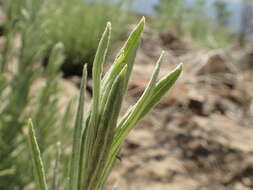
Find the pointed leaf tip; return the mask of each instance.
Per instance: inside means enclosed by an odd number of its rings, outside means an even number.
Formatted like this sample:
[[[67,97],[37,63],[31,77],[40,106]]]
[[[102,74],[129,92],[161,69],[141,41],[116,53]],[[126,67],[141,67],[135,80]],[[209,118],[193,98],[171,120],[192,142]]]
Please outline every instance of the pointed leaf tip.
[[[183,63],[180,63],[175,69],[175,71],[179,71],[181,73],[183,69]]]
[[[86,73],[87,73],[87,64],[88,63],[84,64],[83,69],[83,74]]]
[[[111,22],[109,20],[107,23],[107,27],[111,29]]]
[[[137,27],[141,27],[143,30],[145,23],[145,17],[142,17],[142,18],[137,26]]]
[[[64,47],[64,44],[62,42],[58,42],[55,46],[55,50],[56,49],[60,51],[63,51]]]
[[[183,63],[180,63],[178,66],[178,67],[181,71],[183,68]]]
[[[29,145],[33,162],[35,180],[40,190],[47,190],[47,186],[45,172],[44,168],[40,151],[36,138],[35,132],[33,126],[32,121],[30,118],[28,121],[28,129],[29,129],[28,133],[28,137]]]
[[[145,24],[145,19],[146,21],[145,16],[142,17],[140,22]]]
[[[30,117],[28,120],[28,124],[29,126],[32,125],[32,119]]]
[[[160,68],[161,65],[164,59],[165,54],[165,50],[164,52],[163,50],[157,62],[158,67]]]
[[[126,64],[121,71],[119,75],[122,77],[122,76],[126,76],[127,72],[127,70],[128,66]]]

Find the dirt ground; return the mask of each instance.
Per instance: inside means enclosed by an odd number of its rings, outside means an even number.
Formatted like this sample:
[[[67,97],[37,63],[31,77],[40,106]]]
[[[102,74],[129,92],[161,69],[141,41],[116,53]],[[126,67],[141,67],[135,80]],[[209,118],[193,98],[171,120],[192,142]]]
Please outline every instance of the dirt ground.
[[[216,190],[248,190],[253,189],[253,63],[252,48],[241,50],[235,47],[224,50],[205,50],[190,46],[188,41],[183,42],[175,37],[171,40],[170,33],[165,33],[158,37],[154,37],[151,31],[146,30],[143,39],[137,58],[132,79],[129,88],[129,94],[125,107],[135,103],[143,91],[154,66],[155,61],[163,48],[169,53],[161,70],[161,77],[167,73],[181,61],[184,65],[184,72],[180,79],[173,88],[161,102],[136,128],[128,137],[118,163],[109,180],[108,189],[113,186],[119,190],[135,190],[139,189],[152,190]],[[170,39],[166,41],[166,35]]]

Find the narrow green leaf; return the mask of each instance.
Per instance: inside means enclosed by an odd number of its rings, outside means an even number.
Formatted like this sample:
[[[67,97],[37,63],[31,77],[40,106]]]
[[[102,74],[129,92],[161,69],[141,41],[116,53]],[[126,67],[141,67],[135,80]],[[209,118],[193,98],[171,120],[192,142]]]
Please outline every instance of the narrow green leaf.
[[[7,176],[11,176],[15,174],[16,172],[17,171],[13,168],[9,168],[11,169],[0,170],[0,177]]]
[[[146,105],[144,110],[143,110],[141,115],[139,119],[140,121],[161,99],[169,90],[174,84],[180,75],[182,71],[182,64],[178,65],[173,71],[166,76],[157,83],[151,98],[149,100],[148,104]]]
[[[92,104],[88,118],[85,124],[85,133],[82,134],[82,148],[80,166],[83,169],[87,170],[87,167],[89,167],[90,159],[92,157],[93,151],[93,146],[94,142],[97,132],[99,117],[100,92],[101,88],[101,80],[102,68],[105,61],[106,56],[110,38],[111,29],[111,25],[112,24],[108,23],[100,41],[96,54],[93,65],[93,97]],[[79,186],[83,186],[86,182],[88,176],[86,171],[80,171],[81,178],[83,178],[79,182]]]
[[[87,80],[87,66],[85,65],[83,69],[83,73],[81,87],[79,100],[76,118],[75,123],[74,135],[73,139],[72,156],[70,165],[69,180],[69,190],[78,190],[78,183],[80,179],[78,178],[80,177],[79,168],[80,156],[82,139],[83,127],[83,120],[84,104],[85,92]]]
[[[102,182],[97,184],[97,186],[99,189],[108,176],[110,171],[114,164],[116,159],[116,156],[119,152],[123,141],[125,137],[133,127],[136,123],[145,105],[152,93],[154,89],[156,83],[164,53],[162,53],[156,65],[156,67],[153,73],[150,81],[146,89],[141,97],[134,107],[126,114],[126,118],[123,119],[123,123],[121,121],[117,129],[117,133],[115,134],[109,154],[108,158],[105,163],[104,167],[100,174],[99,179]]]
[[[92,70],[93,78],[93,101],[92,110],[91,123],[95,121],[96,121],[97,117],[99,101],[100,97],[100,84],[101,80],[102,70],[105,60],[109,43],[111,30],[111,25],[108,21],[108,23],[100,41],[99,44],[93,64],[93,72]]]
[[[127,86],[133,66],[134,61],[136,56],[136,52],[141,38],[141,35],[143,31],[145,23],[145,18],[142,18],[141,20],[134,30],[133,30],[128,39],[120,51],[115,60],[114,63],[103,79],[102,92],[103,92],[102,96],[102,100],[101,107],[103,107],[106,101],[106,99],[113,83],[113,82],[126,64],[128,66],[127,69],[125,84],[124,91],[126,91]]]
[[[120,122],[118,126],[118,135],[116,138],[117,140],[121,139],[121,142],[123,139],[133,127],[136,123],[141,114],[149,100],[150,96],[151,97],[155,87],[161,64],[163,60],[164,54],[164,52],[163,51],[157,62],[156,67],[153,73],[150,81],[142,96],[134,106],[130,112],[126,114],[127,119],[124,118],[124,116],[122,120],[125,122]]]
[[[124,138],[129,132],[136,123],[146,115],[150,110],[162,97],[171,87],[175,82],[179,76],[182,70],[182,66],[180,64],[178,67],[164,78],[159,81],[155,86],[151,87],[152,88],[153,88],[149,94],[149,99],[148,97],[145,101],[144,95],[145,97],[145,91],[142,97],[140,98],[139,102],[143,101],[147,103],[146,104],[142,104],[138,103],[127,112],[118,125],[117,134],[118,135],[115,139],[113,143],[112,148],[110,152],[109,158],[107,161],[106,166],[104,169],[100,180],[101,182],[99,186],[100,187],[106,179],[115,163],[116,159],[116,156],[120,151]],[[162,60],[163,54],[162,54],[158,61],[157,68],[155,71],[151,80],[152,82],[152,80],[158,71]],[[149,88],[150,88],[150,84],[146,90],[147,92]],[[143,108],[142,109],[138,109],[137,110],[138,106]]]
[[[83,127],[84,129],[82,135],[80,158],[79,173],[80,176],[78,186],[78,190],[82,189],[81,188],[81,187],[85,187],[85,184],[88,177],[88,169],[89,163],[88,163],[90,159],[88,155],[87,144],[86,144],[88,139],[87,132],[88,125],[90,120],[90,114],[88,114],[88,116],[86,120],[83,125],[84,125]]]
[[[89,182],[88,189],[93,190],[105,165],[111,146],[114,136],[116,128],[118,118],[123,98],[123,93],[127,71],[127,66],[125,66],[122,70],[119,75],[114,82],[114,83],[110,92],[107,102],[103,111],[96,141],[94,145],[94,150],[96,150],[96,152],[94,156],[93,157],[93,162],[91,170],[91,176],[92,176]]]
[[[89,123],[89,127],[87,130],[87,135],[89,139],[86,144],[87,145],[86,149],[88,150],[87,154],[90,155],[92,154],[92,148],[96,134],[97,134],[97,129],[99,118],[99,112],[100,92],[100,87],[101,79],[102,69],[105,59],[107,52],[109,42],[110,38],[111,29],[111,25],[112,24],[108,23],[100,41],[96,54],[93,65],[93,98],[92,103],[91,114]]]
[[[117,128],[117,132],[114,138],[112,146],[110,153],[110,159],[107,163],[107,171],[105,170],[103,171],[103,175],[107,175],[109,171],[112,166],[109,164],[113,164],[115,162],[114,157],[118,154],[124,139],[126,136],[138,121],[138,117],[139,118],[154,90],[162,61],[164,56],[164,52],[163,52],[157,62],[156,67],[153,73],[150,81],[146,89],[141,97],[132,109],[127,114],[126,112],[126,117],[122,119]]]
[[[29,144],[32,156],[33,161],[33,165],[35,177],[36,182],[38,186],[39,190],[47,190],[46,180],[44,168],[42,160],[41,155],[38,144],[37,143],[35,133],[32,122],[33,121],[29,120],[28,125],[29,128],[28,135]]]
[[[59,167],[60,163],[61,151],[61,143],[59,142],[57,142],[56,147],[56,157],[53,173],[52,188],[52,190],[54,190],[58,189],[59,183],[58,184],[59,180]]]
[[[117,159],[117,155],[120,151],[121,147],[119,145],[116,150],[112,153],[114,154],[109,153],[111,154],[109,155],[107,160],[106,161],[105,167],[104,167],[102,172],[101,170],[101,175],[98,177],[100,177],[97,184],[96,183],[95,189],[98,190],[102,189],[102,187],[105,183],[111,171],[115,164]]]
[[[182,64],[180,64],[171,72],[158,82],[157,83],[149,100],[145,106],[145,107],[140,115],[140,116],[137,122],[144,118],[145,116],[161,99],[169,90],[174,84],[180,75],[182,71]],[[133,110],[133,108],[130,108],[126,114],[125,114],[121,120],[119,125],[117,126],[122,126],[122,125],[129,116],[130,114]]]
[[[49,58],[49,62],[46,68],[46,72],[48,73],[49,77],[51,77],[51,75],[55,76],[55,71],[56,73],[63,62],[64,60],[64,47],[62,43],[57,43],[53,48]]]
[[[137,47],[141,37],[141,35],[143,31],[145,23],[145,18],[143,17],[136,27],[133,30],[129,36],[129,37],[117,55],[113,65],[110,69],[105,76],[103,80],[103,84],[106,85],[106,83],[111,81],[111,79],[115,78],[115,74],[117,76],[122,69],[126,63],[126,61],[133,51],[135,51]]]

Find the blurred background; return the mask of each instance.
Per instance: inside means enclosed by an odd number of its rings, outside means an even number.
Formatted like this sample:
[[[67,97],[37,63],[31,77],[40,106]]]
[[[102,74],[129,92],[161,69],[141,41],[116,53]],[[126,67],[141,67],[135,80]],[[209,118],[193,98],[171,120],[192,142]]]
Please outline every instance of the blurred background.
[[[139,188],[147,190],[215,190],[253,190],[253,1],[249,0],[0,0],[0,190],[26,190],[35,189],[33,179],[29,153],[25,137],[26,122],[29,116],[33,119],[46,168],[50,181],[54,181],[53,172],[56,157],[62,161],[59,171],[59,179],[66,178],[66,166],[70,150],[73,122],[83,64],[88,63],[89,78],[86,101],[88,105],[92,97],[91,69],[98,42],[107,22],[112,22],[112,35],[109,54],[105,70],[113,61],[118,51],[135,25],[142,16],[146,16],[146,25],[138,52],[123,111],[136,102],[143,92],[154,68],[154,64],[162,50],[167,51],[166,59],[161,70],[161,78],[180,62],[184,63],[184,71],[176,85],[156,107],[137,127],[128,137],[121,154],[119,161],[108,182],[107,189],[116,187],[120,190],[135,190]],[[59,149],[57,142],[61,144]]]

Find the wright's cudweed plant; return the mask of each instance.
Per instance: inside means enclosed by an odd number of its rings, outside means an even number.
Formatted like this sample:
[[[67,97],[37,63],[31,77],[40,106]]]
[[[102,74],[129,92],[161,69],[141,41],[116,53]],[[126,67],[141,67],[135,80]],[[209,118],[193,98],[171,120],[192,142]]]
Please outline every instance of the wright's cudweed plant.
[[[119,53],[113,65],[102,79],[102,69],[104,64],[111,33],[111,25],[108,23],[100,41],[93,65],[93,98],[89,113],[85,120],[83,115],[85,92],[87,77],[86,65],[84,66],[80,95],[76,117],[73,141],[72,153],[68,175],[67,183],[64,189],[71,190],[102,190],[108,176],[116,162],[116,158],[120,151],[125,138],[134,127],[159,101],[175,82],[181,73],[182,66],[180,65],[174,70],[162,79],[158,81],[158,75],[161,63],[163,59],[163,52],[158,60],[150,81],[145,91],[136,104],[130,108],[122,118],[118,118],[123,99],[126,93],[129,80],[131,74],[136,53],[145,22],[144,17],[133,31],[125,44]],[[47,183],[41,156],[36,140],[31,120],[29,123],[29,140],[33,158],[34,170],[38,189],[43,190],[47,190]],[[58,185],[53,189],[60,189]]]

